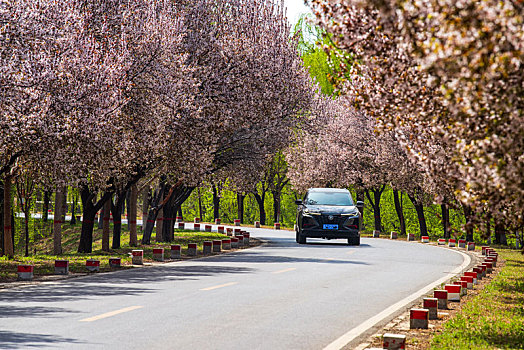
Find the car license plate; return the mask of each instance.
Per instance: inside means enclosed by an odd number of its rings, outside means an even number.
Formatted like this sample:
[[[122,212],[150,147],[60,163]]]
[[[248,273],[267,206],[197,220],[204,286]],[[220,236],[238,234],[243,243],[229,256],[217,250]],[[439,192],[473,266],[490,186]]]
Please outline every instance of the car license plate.
[[[323,227],[323,229],[328,230],[338,230],[338,224],[324,224]]]

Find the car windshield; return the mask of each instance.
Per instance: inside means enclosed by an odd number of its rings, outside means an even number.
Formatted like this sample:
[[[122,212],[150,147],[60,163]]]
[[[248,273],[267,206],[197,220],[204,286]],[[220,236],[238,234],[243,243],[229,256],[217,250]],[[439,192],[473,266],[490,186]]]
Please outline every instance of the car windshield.
[[[345,206],[352,206],[354,205],[350,194],[343,192],[310,192],[307,196],[304,201],[306,205],[322,205]]]

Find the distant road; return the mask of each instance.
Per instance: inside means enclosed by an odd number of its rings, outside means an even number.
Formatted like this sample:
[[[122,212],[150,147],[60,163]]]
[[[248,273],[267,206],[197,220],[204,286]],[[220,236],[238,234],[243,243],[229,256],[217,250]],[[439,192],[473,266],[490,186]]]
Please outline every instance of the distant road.
[[[451,250],[415,243],[363,238],[359,247],[345,245],[342,240],[327,241],[310,239],[307,245],[296,245],[293,232],[250,228],[251,235],[268,241],[267,245],[235,253],[200,259],[84,277],[0,292],[0,349],[50,348],[85,349],[322,349],[338,339],[350,339],[348,332],[413,293],[450,273],[464,262],[463,256]]]

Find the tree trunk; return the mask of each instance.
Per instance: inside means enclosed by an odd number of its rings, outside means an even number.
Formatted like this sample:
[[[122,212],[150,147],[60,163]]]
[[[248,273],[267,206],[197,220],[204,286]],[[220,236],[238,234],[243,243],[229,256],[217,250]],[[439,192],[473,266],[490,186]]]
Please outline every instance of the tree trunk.
[[[138,246],[137,233],[137,211],[138,189],[136,184],[131,186],[130,193],[130,201],[128,205],[129,210],[128,219],[128,223],[130,234],[130,240],[129,244],[132,248]]]
[[[103,229],[103,218],[104,218],[106,214],[105,212],[105,208],[103,205],[100,211],[100,214],[98,218],[98,229]]]
[[[281,193],[278,191],[272,191],[273,199],[273,214],[274,222],[280,222],[281,216],[280,210],[281,206],[280,203],[280,199]]]
[[[424,209],[423,204],[418,202],[414,196],[408,195],[414,206],[417,213],[418,221],[419,221],[420,233],[421,236],[426,236],[428,235],[427,226],[424,213]]]
[[[406,230],[405,221],[402,204],[400,199],[398,190],[394,190],[393,192],[394,196],[394,203],[396,212],[399,220],[400,228],[400,234],[403,236],[407,235]]]
[[[503,236],[505,236],[505,232],[506,230],[504,224],[497,220],[495,220],[495,239],[494,243],[497,244],[503,244],[504,239]]]
[[[92,200],[96,198],[96,193],[92,193],[86,185],[81,188],[81,194],[83,215],[82,227],[78,251],[80,253],[92,253],[92,243],[95,214],[99,211],[106,201],[112,197],[112,192],[105,192],[99,200],[95,204]]]
[[[14,256],[14,246],[12,236],[13,228],[11,225],[11,216],[10,218],[11,210],[11,191],[12,179],[11,175],[6,174],[4,178],[4,254],[11,258]]]
[[[237,194],[237,218],[240,219],[241,224],[245,223],[244,222],[244,201],[245,195],[238,193]]]
[[[58,255],[62,254],[62,250],[61,239],[62,238],[61,231],[62,220],[63,202],[65,195],[63,189],[58,189],[55,194],[55,210],[54,215],[53,238],[53,247],[54,245],[53,254]]]
[[[442,221],[444,237],[446,239],[450,238],[450,229],[449,212],[449,208],[444,202],[443,204],[441,204]]]
[[[158,201],[160,197],[157,192],[153,198],[151,208],[148,214],[146,228],[142,240],[142,244],[150,244],[150,241],[154,223],[159,209],[164,205]],[[179,208],[182,204],[191,194],[195,187],[188,187],[181,185],[175,185],[170,192],[171,193],[168,197],[169,201],[173,195],[175,197],[172,204],[175,208]],[[161,192],[164,186],[161,186]]]
[[[385,189],[385,185],[380,186],[382,187],[374,188],[372,189],[374,200],[372,200],[368,190],[365,191],[366,195],[368,199],[372,205],[374,214],[374,229],[380,232],[383,232],[383,228],[381,222],[381,215],[380,202],[381,196],[383,192]]]
[[[150,187],[146,185],[142,192],[143,199],[142,206],[142,233],[146,232],[145,231],[147,220],[149,208],[150,196]]]
[[[109,251],[109,244],[110,226],[110,222],[111,206],[112,198],[108,198],[104,204],[104,210],[102,234],[102,251]]]
[[[146,245],[150,244],[151,237],[155,224],[156,219],[158,214],[158,210],[157,206],[158,206],[160,202],[160,198],[163,198],[164,189],[166,184],[162,181],[160,183],[160,187],[154,194],[152,198],[150,208],[147,215],[147,220],[144,233],[142,239],[142,244]]]
[[[164,212],[164,208],[159,208],[157,213],[156,224],[156,242],[163,242],[163,238]],[[163,200],[162,196],[160,200]]]
[[[71,216],[70,225],[75,225],[76,223],[76,212],[77,198],[74,194],[72,197],[71,212]]]
[[[220,218],[220,197],[218,196],[218,192],[216,187],[213,183],[212,187],[213,193],[213,213],[214,219],[216,219]]]
[[[47,222],[48,220],[48,214],[50,198],[50,191],[46,191],[48,190],[44,191],[43,208],[42,216],[43,222]]]
[[[173,241],[174,237],[174,222],[175,222],[174,218],[176,215],[176,209],[173,205],[175,199],[175,195],[174,197],[173,193],[169,199],[163,207],[163,214],[164,220],[163,218],[162,233],[162,238],[164,242],[169,242]]]
[[[25,256],[28,257],[29,255],[29,219],[30,211],[28,210],[24,210],[24,218],[25,228],[24,226],[25,232]],[[30,208],[30,205],[28,205],[28,208]]]
[[[473,212],[470,206],[464,205],[463,207],[466,224],[465,225],[466,237],[466,241],[468,242],[472,242],[473,240],[473,233],[474,227]]]
[[[201,221],[204,221],[203,214],[203,209],[202,205],[201,196],[200,188],[197,188],[198,200],[199,212],[199,216]]]
[[[113,215],[113,237],[111,249],[119,249],[121,245],[122,218],[122,214],[124,206],[123,207],[123,202],[125,202],[127,190],[122,192],[118,192],[116,198],[116,203],[113,205],[111,201],[111,211]]]
[[[266,215],[264,202],[264,198],[259,194],[255,192],[253,193],[258,205],[259,209],[259,218],[261,226],[266,224]]]

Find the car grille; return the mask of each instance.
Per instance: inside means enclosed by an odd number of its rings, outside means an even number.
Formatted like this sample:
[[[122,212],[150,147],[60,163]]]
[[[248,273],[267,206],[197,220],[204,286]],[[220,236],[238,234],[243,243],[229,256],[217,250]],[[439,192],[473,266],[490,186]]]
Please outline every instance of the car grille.
[[[329,220],[329,215],[321,215],[316,217],[317,221],[318,221],[321,228],[323,224],[338,224],[341,230],[342,226],[347,218],[346,216],[334,215],[333,216],[333,220]]]

